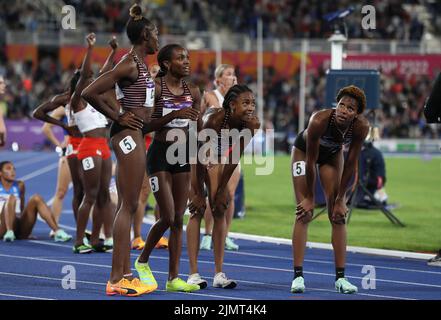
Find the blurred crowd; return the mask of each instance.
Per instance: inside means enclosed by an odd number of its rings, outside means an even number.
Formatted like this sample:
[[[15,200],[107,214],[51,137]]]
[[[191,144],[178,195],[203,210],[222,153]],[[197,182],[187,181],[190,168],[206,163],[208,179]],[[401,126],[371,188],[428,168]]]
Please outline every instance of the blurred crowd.
[[[441,26],[441,1],[425,0],[380,0],[366,1],[344,0],[329,1],[313,0],[151,0],[50,0],[62,5],[73,5],[82,24],[90,31],[122,32],[128,17],[129,8],[135,1],[143,6],[145,15],[155,21],[161,33],[186,34],[188,30],[207,31],[215,31],[222,30],[235,33],[245,33],[255,37],[257,18],[262,17],[264,24],[264,37],[309,38],[322,38],[328,36],[334,27],[326,21],[325,14],[352,6],[355,12],[346,18],[349,38],[363,38],[409,40],[420,40],[426,28],[434,34],[440,34]],[[32,31],[39,30],[39,22],[51,15],[48,6],[44,7],[33,1],[12,1],[0,0],[0,20],[4,20],[8,28]],[[365,5],[372,5],[376,11],[376,30],[365,30],[359,26],[364,15],[361,8]]]
[[[350,0],[329,1],[283,0],[278,1],[258,0],[151,0],[139,1],[146,9],[146,15],[153,19],[162,33],[184,33],[190,30],[204,30],[225,29],[232,32],[244,32],[254,36],[255,24],[258,15],[263,17],[266,37],[323,37],[332,30],[323,18],[324,14],[351,5],[355,5],[355,13],[348,18],[348,31],[351,37],[414,40],[421,39],[426,24],[421,20],[421,10],[412,10],[418,4],[427,9],[429,20],[433,29],[438,30],[441,25],[441,3],[437,1],[398,1],[394,0],[380,1],[369,1],[377,10],[377,30],[367,32],[354,25],[360,21],[360,5]],[[431,79],[427,76],[393,73],[389,75],[382,74],[381,85],[381,109],[376,112],[376,121],[384,138],[441,138],[441,129],[426,124],[422,112],[424,101],[430,91]],[[8,84],[6,96],[0,97],[0,107],[10,120],[28,117],[37,105],[51,96],[64,90],[75,66],[63,70],[56,55],[42,55],[37,66],[33,66],[31,62],[11,62],[7,60],[4,49],[0,42],[0,74],[4,76]],[[271,127],[289,137],[295,136],[298,131],[299,97],[299,76],[285,78],[270,68],[264,68],[264,81],[265,127]],[[82,23],[91,30],[123,32],[128,16],[128,10],[133,1],[67,0],[62,3],[73,5],[81,14]],[[41,17],[41,8],[31,1],[15,2],[0,0],[0,25],[11,29],[32,31],[39,30],[37,17]],[[308,73],[306,91],[306,119],[313,112],[324,107],[326,82],[324,69],[320,68],[312,73]],[[203,90],[212,90],[214,65],[209,70],[198,68],[192,71],[193,81]],[[255,75],[249,75],[237,70],[239,81],[246,83],[256,92],[257,85]]]
[[[441,138],[441,128],[435,126],[427,125],[422,113],[422,109],[426,98],[430,92],[432,80],[427,76],[418,76],[410,74],[403,75],[393,73],[389,75],[381,74],[381,108],[376,111],[376,123],[379,127],[383,138]],[[63,70],[57,60],[51,56],[47,56],[40,61],[34,72],[31,62],[17,62],[4,65],[0,64],[0,74],[4,74],[7,82],[7,94],[0,98],[0,106],[9,119],[18,119],[31,116],[31,112],[37,105],[49,97],[66,89],[69,79],[76,67],[72,66],[67,70]],[[296,135],[298,131],[299,99],[299,76],[286,78],[277,73],[273,68],[264,68],[264,110],[266,127],[272,127],[278,132],[282,133],[288,138]],[[325,107],[325,92],[326,82],[325,71],[322,67],[308,74],[306,89],[306,120],[315,111]],[[200,67],[192,71],[192,80],[200,87],[201,91],[213,89],[213,77],[215,65],[211,65],[208,71]],[[248,84],[257,93],[256,76],[243,73],[240,69],[236,71],[240,82]]]

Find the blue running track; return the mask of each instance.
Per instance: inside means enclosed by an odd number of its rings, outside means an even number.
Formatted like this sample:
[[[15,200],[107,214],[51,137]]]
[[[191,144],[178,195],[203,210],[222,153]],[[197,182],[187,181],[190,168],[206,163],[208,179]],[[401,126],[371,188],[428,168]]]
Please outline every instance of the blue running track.
[[[144,300],[321,300],[409,299],[426,300],[441,299],[441,268],[427,266],[425,261],[377,256],[348,252],[346,274],[348,279],[359,288],[359,293],[354,295],[343,295],[334,291],[334,268],[332,251],[320,249],[308,249],[304,269],[306,289],[304,294],[290,294],[290,287],[293,275],[291,246],[244,240],[239,240],[240,252],[226,252],[224,270],[228,276],[238,281],[238,287],[233,290],[216,289],[211,286],[214,271],[213,252],[205,251],[200,252],[199,265],[200,273],[209,283],[208,288],[191,294],[165,292],[168,266],[168,250],[155,250],[150,260],[150,265],[157,279],[159,287],[154,293],[131,299]],[[72,253],[72,241],[67,243],[55,243],[49,237],[49,228],[39,220],[32,233],[36,240],[25,240],[8,243],[0,242],[0,299],[39,299],[86,300],[125,299],[121,297],[106,297],[105,292],[105,284],[109,277],[111,262],[111,254],[95,253],[84,255],[76,255]],[[58,157],[55,153],[35,152],[22,152],[16,153],[1,151],[0,160],[12,160],[17,168],[17,177],[26,180],[27,198],[35,193],[41,194],[49,202],[55,190]],[[71,208],[72,189],[65,200],[63,213],[60,222],[62,228],[74,236],[75,225]],[[375,267],[376,278],[375,289],[366,290],[362,288],[363,277],[367,275],[361,271],[365,265],[371,265]],[[64,290],[61,282],[66,275],[63,271],[66,265],[74,267],[76,274],[76,289]],[[189,268],[184,235],[180,272],[183,279],[187,279]],[[136,259],[138,252],[132,251],[132,263]],[[143,233],[147,234],[149,227],[146,223],[143,227]]]

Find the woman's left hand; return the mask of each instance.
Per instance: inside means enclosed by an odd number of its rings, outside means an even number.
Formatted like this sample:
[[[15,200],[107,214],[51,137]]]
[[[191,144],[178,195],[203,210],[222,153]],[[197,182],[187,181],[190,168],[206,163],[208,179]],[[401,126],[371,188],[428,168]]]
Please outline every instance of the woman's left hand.
[[[191,201],[189,205],[189,209],[190,213],[204,215],[204,214],[206,207],[206,199],[204,195],[202,194],[197,194],[192,196]]]
[[[244,128],[247,128],[251,130],[257,130],[260,128],[261,124],[259,118],[255,115],[250,115],[252,116],[248,116],[247,118],[243,120],[243,124]]]
[[[229,198],[228,193],[226,189],[222,190],[218,190],[215,196],[213,207],[212,209],[214,213],[222,214],[225,212],[228,207],[229,203]]]
[[[345,199],[341,198],[335,201],[332,214],[332,219],[333,223],[338,224],[345,224],[346,222],[346,216],[348,212],[348,209],[345,202]]]

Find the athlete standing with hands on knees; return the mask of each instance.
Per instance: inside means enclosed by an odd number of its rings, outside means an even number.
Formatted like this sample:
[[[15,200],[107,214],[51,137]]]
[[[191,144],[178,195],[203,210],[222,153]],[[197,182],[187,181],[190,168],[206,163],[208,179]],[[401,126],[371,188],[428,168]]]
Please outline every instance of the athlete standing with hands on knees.
[[[295,141],[292,153],[292,170],[294,190],[297,203],[296,216],[292,239],[294,262],[294,280],[292,281],[291,292],[296,293],[304,292],[303,264],[307,237],[307,227],[313,216],[316,172],[316,164],[318,165],[320,180],[323,187],[327,203],[328,214],[332,227],[332,243],[334,252],[336,271],[335,287],[338,292],[345,293],[357,293],[357,287],[351,284],[344,276],[344,271],[346,256],[346,215],[348,211],[346,204],[346,192],[349,184],[355,172],[363,143],[369,131],[369,122],[362,114],[366,107],[366,99],[364,91],[354,86],[348,86],[340,90],[337,96],[337,108],[317,111],[311,116],[307,128],[299,134]],[[349,151],[345,160],[343,156],[343,145],[349,145]]]
[[[183,110],[172,112],[157,121],[151,121],[151,115],[154,104],[155,90],[155,84],[144,62],[145,57],[156,53],[159,49],[158,32],[156,26],[149,20],[142,16],[142,8],[138,5],[133,5],[130,10],[130,17],[126,27],[127,35],[132,44],[132,48],[111,71],[104,73],[83,91],[82,97],[95,108],[113,121],[110,134],[113,148],[117,159],[116,176],[119,204],[114,223],[113,233],[114,245],[112,259],[112,270],[106,289],[106,295],[117,295],[136,296],[156,290],[157,286],[153,285],[144,285],[131,273],[130,252],[130,232],[132,220],[137,210],[139,196],[146,166],[144,134],[156,130],[176,118],[189,118],[190,114]],[[101,94],[113,89],[117,83],[123,95],[121,101],[122,113],[112,107]]]
[[[215,79],[214,81],[216,89],[212,91],[206,92],[203,96],[201,104],[201,112],[203,115],[205,111],[210,108],[221,108],[226,94],[231,87],[237,84],[237,78],[235,74],[235,70],[233,65],[225,64],[220,64],[215,70]],[[213,217],[209,203],[204,214],[205,226],[205,234],[202,238],[200,246],[200,250],[211,250],[213,222]],[[228,236],[235,209],[234,202],[232,200],[225,215],[227,230],[227,236],[225,242],[225,250],[238,250],[239,246]],[[241,172],[241,166],[239,162],[227,186],[230,199],[234,199],[235,193],[240,180]]]
[[[246,141],[242,134],[249,132],[250,139],[260,127],[260,120],[254,115],[255,107],[255,98],[251,90],[246,85],[235,85],[228,90],[221,108],[209,108],[202,119],[201,129],[207,129],[214,130],[217,134],[215,141],[211,141],[212,149],[216,154],[210,154],[208,161],[199,158],[192,173],[192,195],[189,207],[191,214],[187,227],[187,245],[190,264],[190,273],[187,283],[199,285],[206,288],[207,282],[198,274],[197,262],[201,220],[206,208],[206,198],[204,192],[204,182],[207,187],[208,197],[214,220],[213,231],[213,236],[215,267],[215,274],[212,287],[230,289],[235,288],[237,284],[234,280],[230,279],[222,272],[227,228],[225,216],[229,206],[234,199],[230,199],[228,188],[228,183],[237,167],[245,148],[250,141]],[[239,140],[230,141],[229,130],[237,130]],[[199,147],[201,152],[203,147],[200,143]],[[206,143],[210,145],[210,140]]]

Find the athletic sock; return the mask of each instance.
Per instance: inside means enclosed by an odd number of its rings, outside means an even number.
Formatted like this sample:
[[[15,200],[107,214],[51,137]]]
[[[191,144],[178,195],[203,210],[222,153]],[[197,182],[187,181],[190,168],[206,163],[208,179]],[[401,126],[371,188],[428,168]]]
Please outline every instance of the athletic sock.
[[[345,277],[344,272],[345,274],[345,268],[336,268],[336,276],[335,280],[337,280],[341,278],[344,278]]]
[[[294,269],[294,279],[298,277],[303,277],[303,267],[301,266],[295,266]]]

